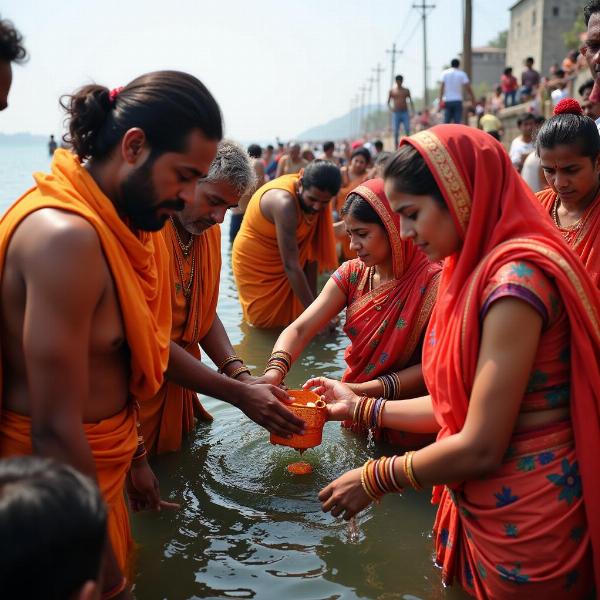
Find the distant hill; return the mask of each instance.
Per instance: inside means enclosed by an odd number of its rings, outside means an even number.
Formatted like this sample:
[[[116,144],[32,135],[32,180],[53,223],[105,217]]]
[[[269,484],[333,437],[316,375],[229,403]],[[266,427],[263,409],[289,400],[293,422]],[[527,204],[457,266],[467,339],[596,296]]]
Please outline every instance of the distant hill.
[[[25,132],[21,133],[9,134],[0,133],[0,145],[34,145],[45,144],[48,140],[48,136],[37,135]]]
[[[323,124],[308,129],[297,135],[295,139],[302,141],[316,141],[337,140],[349,137],[351,124],[354,128],[356,132],[358,128],[358,120],[360,117],[360,109],[356,108],[344,115],[333,119]],[[377,105],[373,105],[365,108],[365,114],[378,109]]]

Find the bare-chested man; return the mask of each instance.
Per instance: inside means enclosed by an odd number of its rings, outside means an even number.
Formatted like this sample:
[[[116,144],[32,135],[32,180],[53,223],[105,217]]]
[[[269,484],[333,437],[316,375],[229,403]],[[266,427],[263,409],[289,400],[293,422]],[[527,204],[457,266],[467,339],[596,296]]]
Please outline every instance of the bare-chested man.
[[[400,124],[403,125],[405,135],[410,135],[410,121],[409,102],[412,113],[414,109],[410,90],[403,86],[403,75],[397,75],[395,79],[396,83],[394,87],[390,90],[388,98],[388,105],[392,113],[392,127],[394,138],[394,148],[398,148]]]
[[[276,174],[276,178],[277,178],[283,175],[288,175],[297,173],[308,165],[308,161],[301,156],[301,148],[300,144],[292,142],[290,144],[288,152],[282,156],[278,163]]]
[[[123,492],[126,479],[128,496],[133,510],[162,507],[157,481],[147,463],[143,439],[138,438],[136,405],[155,395],[166,376],[184,386],[236,404],[239,390],[250,387],[230,378],[205,376],[210,370],[176,344],[170,343],[171,309],[168,254],[158,231],[171,215],[192,203],[198,179],[206,176],[223,133],[219,105],[197,78],[181,72],[163,71],[140,76],[122,89],[111,90],[99,85],[87,85],[63,102],[69,116],[69,139],[75,154],[59,149],[54,155],[51,175],[36,174],[36,186],[11,207],[0,223],[0,339],[3,379],[0,422],[0,457],[33,453],[67,462],[97,480],[109,509],[107,554],[104,559],[104,593],[120,600],[132,597],[125,579],[132,542]],[[246,394],[248,405],[277,405],[282,390],[259,384]]]
[[[0,111],[6,109],[8,105],[8,96],[12,82],[12,63],[14,62],[18,64],[24,62],[27,58],[27,52],[23,45],[22,36],[14,27],[10,21],[4,20],[0,20]]]

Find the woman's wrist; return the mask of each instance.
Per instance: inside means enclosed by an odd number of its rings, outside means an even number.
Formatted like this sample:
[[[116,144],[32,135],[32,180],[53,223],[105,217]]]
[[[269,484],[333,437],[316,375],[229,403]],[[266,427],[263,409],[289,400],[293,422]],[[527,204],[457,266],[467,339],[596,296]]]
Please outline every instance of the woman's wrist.
[[[273,369],[267,368],[264,373],[263,378],[273,385],[279,385],[283,379],[283,375],[281,371],[277,369]]]

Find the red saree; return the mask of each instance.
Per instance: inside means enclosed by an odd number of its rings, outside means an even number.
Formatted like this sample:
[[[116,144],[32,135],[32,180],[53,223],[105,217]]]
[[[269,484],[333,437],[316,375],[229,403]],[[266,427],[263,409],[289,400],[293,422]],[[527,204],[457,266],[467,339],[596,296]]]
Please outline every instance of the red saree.
[[[600,289],[600,249],[598,245],[600,237],[600,195],[587,207],[577,226],[567,228],[559,227],[560,232],[567,243],[581,259],[587,271],[595,285]],[[551,215],[556,201],[556,192],[549,188],[536,194],[544,209]]]
[[[600,453],[600,309],[597,292],[577,257],[570,251],[535,198],[512,167],[503,146],[483,132],[460,125],[444,125],[403,139],[403,144],[412,144],[423,156],[436,179],[463,242],[461,250],[445,260],[437,303],[429,323],[423,355],[424,376],[432,397],[434,411],[441,428],[438,439],[459,433],[465,422],[476,369],[481,331],[480,307],[484,305],[490,281],[509,263],[525,262],[553,283],[566,314],[565,322],[570,329],[566,351],[558,359],[568,365],[571,420],[513,434],[509,450],[499,471],[483,479],[434,489],[434,500],[440,503],[434,529],[437,559],[447,584],[456,578],[469,593],[480,598],[536,597],[551,598],[583,598],[593,587],[592,567],[597,581],[600,575],[600,479],[597,472]],[[526,394],[522,409],[530,402]]]
[[[334,273],[333,278],[347,298],[346,320],[344,330],[351,343],[346,349],[344,358],[348,366],[341,381],[356,383],[371,381],[384,374],[399,371],[409,366],[420,362],[420,343],[432,311],[437,291],[440,268],[439,263],[431,263],[423,253],[410,241],[401,241],[398,215],[392,211],[384,192],[382,179],[373,179],[352,190],[368,202],[375,210],[385,226],[392,251],[394,278],[374,290],[369,290],[369,277],[372,270],[356,259],[346,262]],[[386,430],[386,436],[390,442],[407,447],[423,446],[424,436]]]

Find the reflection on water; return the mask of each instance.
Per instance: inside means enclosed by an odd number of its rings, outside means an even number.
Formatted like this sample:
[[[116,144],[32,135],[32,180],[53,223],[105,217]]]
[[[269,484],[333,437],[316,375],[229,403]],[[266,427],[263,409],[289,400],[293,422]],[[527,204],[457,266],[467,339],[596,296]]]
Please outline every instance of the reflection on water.
[[[347,523],[322,513],[317,498],[318,491],[338,475],[363,463],[374,452],[367,449],[365,442],[334,423],[325,424],[322,446],[306,451],[302,457],[313,466],[313,474],[301,477],[290,475],[285,468],[299,457],[293,449],[270,445],[268,433],[244,417],[238,409],[212,399],[202,400],[215,418],[213,423],[200,425],[181,453],[159,457],[154,463],[163,495],[183,503],[180,512],[134,515],[134,535],[139,544],[136,591],[140,599],[239,598],[310,600],[316,599],[361,598],[385,600],[394,598],[444,600],[464,597],[458,590],[443,590],[438,570],[433,564],[430,531],[434,515],[427,493],[388,497],[357,518],[357,536],[353,541]],[[262,372],[279,330],[257,330],[243,323],[229,264],[229,243],[224,235],[223,260],[219,314],[237,350],[256,373]],[[287,384],[296,388],[312,375],[342,376],[346,339],[340,329],[334,336],[315,339],[289,374]]]
[[[316,495],[321,488],[348,469],[361,465],[374,451],[367,450],[365,442],[330,422],[325,426],[323,445],[305,452],[302,458],[313,466],[313,474],[301,477],[290,475],[285,468],[299,457],[293,449],[269,445],[267,432],[247,420],[241,412],[227,404],[205,398],[205,404],[216,420],[211,424],[202,424],[187,441],[182,452],[160,457],[154,463],[163,495],[182,503],[181,511],[133,515],[134,535],[138,544],[136,595],[141,600],[207,598],[241,598],[301,600],[358,599],[452,600],[465,597],[457,590],[443,590],[437,568],[433,567],[430,531],[434,513],[426,494],[407,493],[402,497],[391,495],[357,519],[357,539],[352,541],[347,524],[322,513]],[[257,372],[261,372],[279,332],[255,330],[243,323],[229,264],[229,245],[225,235],[219,313],[237,350]],[[0,148],[0,204],[4,208],[32,184],[31,171],[47,168],[48,160],[44,146]],[[292,370],[287,383],[296,388],[312,375],[341,376],[343,369],[343,354],[347,341],[341,330],[334,336],[315,339]]]

